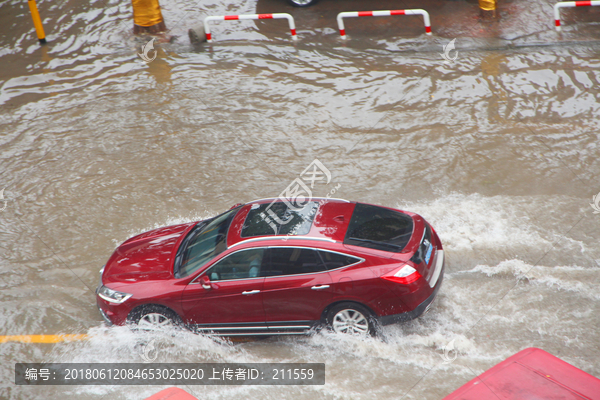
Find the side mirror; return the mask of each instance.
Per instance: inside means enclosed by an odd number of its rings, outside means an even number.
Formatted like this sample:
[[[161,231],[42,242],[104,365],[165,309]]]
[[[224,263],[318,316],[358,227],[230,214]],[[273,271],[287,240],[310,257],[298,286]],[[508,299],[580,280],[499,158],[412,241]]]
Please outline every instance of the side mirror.
[[[208,275],[205,275],[200,278],[200,282],[203,288],[207,290],[208,290],[212,289],[210,278],[209,279]]]

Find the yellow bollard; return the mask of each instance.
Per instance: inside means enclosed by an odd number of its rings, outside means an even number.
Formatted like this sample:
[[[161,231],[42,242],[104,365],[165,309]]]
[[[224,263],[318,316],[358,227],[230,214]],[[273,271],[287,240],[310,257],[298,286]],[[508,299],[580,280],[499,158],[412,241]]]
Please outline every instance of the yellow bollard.
[[[46,44],[45,34],[37,7],[35,0],[28,0],[28,4],[31,12],[33,21],[40,44]]]
[[[163,19],[160,7],[158,0],[132,0],[134,23],[134,34],[146,33],[150,33],[152,34],[166,31],[167,29]]]
[[[497,0],[479,0],[479,4],[481,15],[484,18],[495,18],[496,16]]]

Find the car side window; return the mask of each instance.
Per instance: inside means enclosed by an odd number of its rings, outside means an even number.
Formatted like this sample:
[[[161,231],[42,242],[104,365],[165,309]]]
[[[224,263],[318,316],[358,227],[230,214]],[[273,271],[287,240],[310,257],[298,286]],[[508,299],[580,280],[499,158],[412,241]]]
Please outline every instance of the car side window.
[[[315,250],[311,249],[292,247],[282,247],[280,248],[270,248],[267,250],[268,258],[268,269],[264,271],[264,276],[274,276],[291,275],[324,272],[325,268],[320,258]]]
[[[261,276],[261,272],[263,264],[264,249],[250,249],[236,252],[219,261],[210,268],[206,273],[211,281],[242,279],[255,278]]]
[[[331,270],[357,263],[361,261],[359,258],[343,254],[324,251],[319,250],[319,253],[324,263],[327,270]]]

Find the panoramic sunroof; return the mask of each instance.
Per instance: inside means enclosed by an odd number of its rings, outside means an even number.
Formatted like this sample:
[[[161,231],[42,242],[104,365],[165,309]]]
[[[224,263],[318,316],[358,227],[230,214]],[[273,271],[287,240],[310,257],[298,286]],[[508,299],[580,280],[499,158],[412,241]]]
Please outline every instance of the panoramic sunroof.
[[[278,201],[278,202],[259,204],[254,204],[248,214],[242,228],[241,237],[245,238],[258,236],[281,235],[305,235],[310,231],[313,221],[319,206],[318,202],[309,202],[301,208],[296,208],[290,207],[284,202]]]

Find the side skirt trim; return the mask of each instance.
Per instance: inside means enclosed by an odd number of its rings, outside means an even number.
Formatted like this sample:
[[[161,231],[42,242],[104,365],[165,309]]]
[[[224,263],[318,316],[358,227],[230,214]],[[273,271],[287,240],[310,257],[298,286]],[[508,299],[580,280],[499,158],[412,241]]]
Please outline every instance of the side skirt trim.
[[[244,323],[226,324],[201,324],[191,325],[192,330],[198,333],[212,334],[218,336],[254,336],[277,335],[295,335],[308,334],[310,330],[320,324],[320,321],[282,321],[280,322],[267,322],[263,324],[248,324]]]

